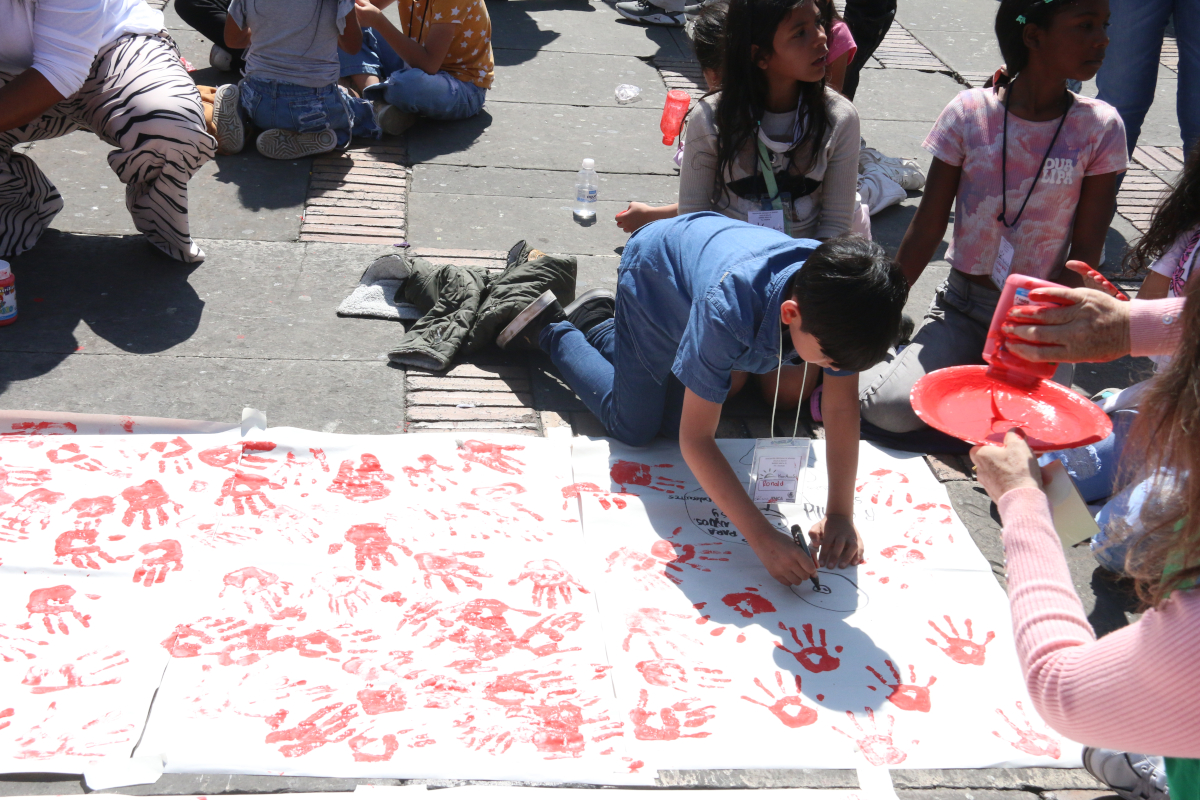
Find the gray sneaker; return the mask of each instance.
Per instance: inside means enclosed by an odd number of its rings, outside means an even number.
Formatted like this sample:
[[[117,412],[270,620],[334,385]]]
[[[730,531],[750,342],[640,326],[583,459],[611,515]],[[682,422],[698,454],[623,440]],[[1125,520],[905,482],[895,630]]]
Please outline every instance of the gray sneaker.
[[[245,131],[240,112],[240,96],[238,84],[227,84],[217,88],[214,99],[213,114],[213,124],[216,129],[217,149],[218,154],[225,155],[240,153],[244,147]]]
[[[416,114],[403,112],[394,106],[381,101],[375,101],[373,105],[377,124],[386,135],[401,135],[414,125],[418,118]]]
[[[1169,800],[1164,759],[1160,757],[1128,753],[1085,746],[1082,757],[1084,766],[1094,777],[1111,788],[1117,795],[1125,800]]]
[[[616,10],[624,17],[632,21],[647,24],[672,27],[683,27],[685,20],[685,12],[670,12],[645,0],[630,0],[626,2],[618,2],[615,6]]]
[[[268,130],[259,135],[256,141],[257,150],[263,155],[272,159],[287,160],[328,152],[336,147],[336,136],[330,128],[317,132],[301,133],[279,129]]]

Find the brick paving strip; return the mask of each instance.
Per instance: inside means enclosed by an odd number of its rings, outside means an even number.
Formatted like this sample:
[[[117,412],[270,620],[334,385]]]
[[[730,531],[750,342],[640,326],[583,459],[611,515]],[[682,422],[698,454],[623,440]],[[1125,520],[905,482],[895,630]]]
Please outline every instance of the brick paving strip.
[[[1143,234],[1147,231],[1155,208],[1172,186],[1157,173],[1167,171],[1182,171],[1184,155],[1181,147],[1166,147],[1140,146],[1135,149],[1133,157],[1117,198],[1117,212]]]
[[[1179,52],[1176,38],[1172,36],[1165,36],[1160,55],[1160,62],[1163,66],[1172,71],[1178,73]]]
[[[403,145],[372,142],[336,153],[319,156],[313,160],[303,220],[300,232],[300,241],[311,241],[358,244],[397,244],[406,239],[406,212],[410,173],[407,163],[407,150]]]

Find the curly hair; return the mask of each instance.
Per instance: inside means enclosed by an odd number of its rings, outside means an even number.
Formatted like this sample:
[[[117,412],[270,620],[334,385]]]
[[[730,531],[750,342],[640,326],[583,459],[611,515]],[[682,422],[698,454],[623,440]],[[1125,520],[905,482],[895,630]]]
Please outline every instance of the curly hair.
[[[1187,155],[1185,166],[1175,186],[1161,201],[1154,213],[1149,230],[1125,256],[1124,264],[1127,271],[1135,273],[1147,270],[1153,262],[1166,253],[1181,234],[1194,229],[1200,224],[1200,142]]]

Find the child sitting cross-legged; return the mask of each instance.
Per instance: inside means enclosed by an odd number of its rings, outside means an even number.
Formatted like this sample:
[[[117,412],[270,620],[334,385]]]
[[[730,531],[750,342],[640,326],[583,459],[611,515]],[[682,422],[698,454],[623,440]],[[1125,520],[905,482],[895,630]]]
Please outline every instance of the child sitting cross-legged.
[[[226,21],[225,42],[232,47],[247,47],[245,78],[239,83],[217,88],[212,120],[217,132],[218,153],[228,154],[242,151],[247,121],[263,131],[255,140],[258,151],[269,158],[290,159],[346,147],[353,136],[380,137],[380,131],[371,103],[351,95],[338,85],[339,74],[338,47],[357,52],[363,36],[351,0],[232,0]]]

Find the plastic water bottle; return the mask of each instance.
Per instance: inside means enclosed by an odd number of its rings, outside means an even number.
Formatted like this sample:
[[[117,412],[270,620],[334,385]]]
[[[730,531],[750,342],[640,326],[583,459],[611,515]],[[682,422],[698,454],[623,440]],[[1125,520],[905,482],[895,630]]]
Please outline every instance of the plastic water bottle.
[[[15,278],[12,274],[9,263],[0,259],[0,326],[12,324],[17,318],[17,303],[15,289]]]
[[[595,207],[598,197],[598,179],[594,166],[594,158],[584,158],[582,164],[582,168],[578,173],[575,187],[576,191],[576,200],[573,212],[573,217],[577,222],[586,223],[594,222],[596,215]]]

